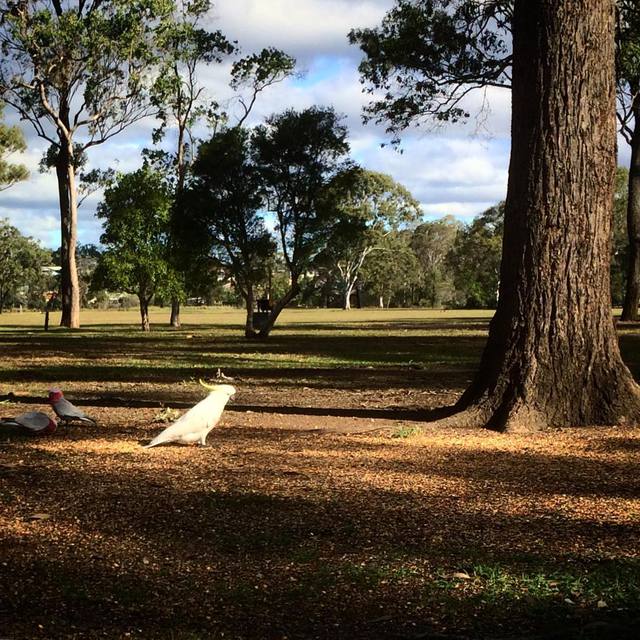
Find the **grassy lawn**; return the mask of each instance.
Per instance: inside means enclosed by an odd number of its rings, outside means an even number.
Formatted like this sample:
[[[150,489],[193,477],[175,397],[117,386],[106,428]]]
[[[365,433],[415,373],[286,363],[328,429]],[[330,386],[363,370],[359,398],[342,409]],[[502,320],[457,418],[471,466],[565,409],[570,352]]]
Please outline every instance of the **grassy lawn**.
[[[62,427],[50,438],[33,439],[8,431],[0,433],[0,638],[300,638],[635,638],[640,620],[640,432],[635,428],[602,428],[516,436],[464,429],[438,430],[425,421],[426,410],[455,401],[475,370],[486,336],[490,313],[416,310],[287,310],[269,342],[246,341],[241,335],[243,312],[227,309],[184,309],[181,330],[167,328],[168,309],[153,309],[154,331],[146,335],[137,328],[137,311],[83,312],[80,330],[42,329],[42,314],[18,313],[0,315],[0,394],[16,394],[2,405],[2,415],[43,408],[47,388],[56,384],[98,420],[98,427]],[[149,450],[140,447],[163,428],[167,415],[204,397],[197,378],[215,379],[218,372],[232,378],[239,392],[205,447],[167,446]],[[627,325],[621,332],[623,355],[636,376],[640,377],[639,328]]]

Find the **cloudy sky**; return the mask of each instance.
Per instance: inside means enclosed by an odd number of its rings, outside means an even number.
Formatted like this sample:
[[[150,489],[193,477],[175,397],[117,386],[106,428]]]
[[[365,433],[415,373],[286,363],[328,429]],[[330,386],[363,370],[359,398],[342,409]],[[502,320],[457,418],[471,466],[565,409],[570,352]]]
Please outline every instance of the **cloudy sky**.
[[[498,89],[470,96],[468,106],[474,113],[483,104],[488,106],[481,119],[435,131],[420,130],[406,133],[403,138],[403,153],[381,145],[386,139],[383,128],[361,123],[361,109],[367,98],[362,94],[357,68],[361,56],[358,49],[349,45],[346,36],[351,28],[377,25],[385,13],[393,4],[393,0],[218,0],[210,19],[210,27],[222,30],[230,39],[239,41],[243,55],[258,51],[267,46],[275,46],[296,57],[302,76],[272,87],[262,95],[253,116],[254,123],[273,113],[289,107],[300,109],[313,105],[334,106],[344,117],[349,128],[352,157],[364,167],[387,173],[409,188],[422,205],[426,219],[452,214],[466,221],[505,197],[509,146],[509,92]],[[0,193],[0,217],[6,217],[24,233],[33,236],[49,247],[59,247],[59,218],[54,174],[38,174],[37,164],[47,145],[23,125],[29,148],[23,159],[31,169],[31,180]],[[114,167],[130,171],[140,165],[140,149],[151,146],[150,135],[154,122],[146,122],[126,131],[105,145],[90,149],[90,167]],[[200,77],[211,97],[223,101],[232,99],[227,84],[230,63],[204,69]],[[79,242],[97,243],[100,233],[100,222],[93,215],[99,196],[86,200],[79,213]]]

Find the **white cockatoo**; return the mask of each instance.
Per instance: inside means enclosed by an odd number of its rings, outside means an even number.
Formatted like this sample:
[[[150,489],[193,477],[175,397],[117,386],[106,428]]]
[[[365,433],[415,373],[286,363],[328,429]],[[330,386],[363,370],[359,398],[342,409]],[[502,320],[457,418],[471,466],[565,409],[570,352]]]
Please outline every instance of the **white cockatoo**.
[[[189,410],[175,422],[164,430],[145,446],[147,448],[170,442],[193,443],[199,442],[200,446],[204,446],[209,433],[218,423],[228,400],[237,392],[233,386],[227,384],[215,385],[209,385],[200,380],[200,384],[210,391],[209,395]]]
[[[31,434],[41,436],[52,434],[56,430],[57,424],[46,414],[42,412],[26,412],[15,417],[9,418],[3,418],[0,422],[0,426],[17,426]]]
[[[62,391],[57,388],[51,388],[49,392],[48,400],[56,415],[65,423],[76,421],[90,424],[96,426],[96,421],[89,417],[80,409],[64,398]]]

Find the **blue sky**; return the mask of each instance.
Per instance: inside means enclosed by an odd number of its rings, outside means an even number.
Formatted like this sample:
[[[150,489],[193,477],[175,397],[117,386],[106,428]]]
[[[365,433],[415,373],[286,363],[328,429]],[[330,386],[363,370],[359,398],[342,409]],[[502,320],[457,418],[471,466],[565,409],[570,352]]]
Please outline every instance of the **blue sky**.
[[[406,186],[422,204],[426,219],[431,219],[450,214],[467,220],[505,197],[509,148],[509,92],[497,89],[471,95],[466,106],[473,114],[485,107],[481,117],[464,124],[433,130],[420,129],[406,133],[403,138],[403,153],[380,145],[387,140],[383,127],[361,124],[361,110],[367,99],[360,85],[357,66],[361,57],[358,49],[349,45],[346,36],[351,28],[376,25],[393,4],[391,0],[219,0],[209,18],[210,27],[222,30],[230,39],[238,40],[244,55],[268,46],[279,47],[297,58],[303,77],[291,79],[271,88],[262,95],[253,116],[254,125],[270,114],[291,107],[298,109],[313,105],[333,105],[344,117],[349,130],[353,158],[365,167],[387,173]],[[31,168],[31,180],[0,193],[0,217],[6,217],[24,233],[39,239],[47,247],[59,246],[59,218],[54,174],[40,175],[36,166],[47,145],[24,124],[29,147],[22,160]],[[150,136],[154,121],[137,124],[108,143],[89,151],[90,167],[115,167],[124,171],[136,168],[140,163],[140,151],[151,144]],[[200,78],[210,97],[226,103],[232,114],[234,109],[232,94],[228,86],[229,63],[203,69]],[[79,213],[79,242],[98,242],[101,225],[94,215],[99,194],[85,201]]]

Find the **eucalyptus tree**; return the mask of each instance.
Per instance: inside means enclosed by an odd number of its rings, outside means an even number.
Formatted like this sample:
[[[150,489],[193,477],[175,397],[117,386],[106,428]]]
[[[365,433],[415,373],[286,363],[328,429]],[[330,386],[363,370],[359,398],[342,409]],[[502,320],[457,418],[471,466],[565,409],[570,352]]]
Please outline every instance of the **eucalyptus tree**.
[[[328,185],[321,199],[322,206],[327,208],[328,219],[334,220],[323,256],[340,286],[344,309],[349,309],[351,296],[365,260],[370,253],[383,248],[385,238],[410,224],[416,224],[422,213],[420,206],[407,189],[388,175],[356,167],[352,167],[337,175]]]
[[[210,31],[202,26],[211,8],[210,0],[177,0],[172,14],[162,21],[158,29],[159,72],[153,87],[153,100],[157,107],[160,126],[154,131],[154,141],[158,143],[169,129],[175,129],[174,178],[176,199],[180,198],[188,170],[193,160],[194,127],[205,120],[215,128],[228,120],[228,115],[220,110],[218,102],[206,92],[204,84],[198,80],[203,66],[222,63],[231,55],[239,51],[238,45],[229,41],[220,31]],[[234,61],[231,67],[231,87],[238,92],[247,91],[249,95],[245,96],[240,93],[237,98],[241,113],[235,126],[241,126],[250,114],[259,94],[274,83],[281,81],[293,72],[296,60],[276,48],[265,48],[258,54],[253,54]],[[180,323],[179,314],[180,304],[178,297],[172,301],[170,324],[177,327]],[[180,237],[176,233],[172,239],[176,255],[180,253]],[[175,229],[184,227],[179,220],[174,220]],[[180,211],[176,207],[174,215]]]
[[[2,120],[4,106],[0,101],[0,191],[4,190],[12,186],[18,182],[27,179],[28,175],[28,169],[22,164],[16,164],[9,161],[8,156],[16,152],[25,151],[26,145],[23,134],[19,127],[5,125]]]
[[[389,132],[398,143],[400,133],[410,126],[459,121],[470,117],[463,100],[473,91],[487,87],[510,88],[512,60],[511,27],[514,0],[397,0],[378,28],[353,29],[349,35],[350,43],[359,45],[365,56],[359,66],[362,81],[373,100],[364,108],[364,119],[386,124]]]
[[[311,107],[299,112],[291,109],[268,118],[265,125],[257,126],[252,135],[253,154],[264,184],[266,209],[275,215],[280,250],[289,273],[289,287],[285,294],[275,301],[267,322],[258,333],[262,337],[268,336],[281,311],[301,293],[303,282],[307,279],[314,280],[316,276],[316,261],[325,247],[329,238],[327,231],[334,222],[334,214],[322,206],[321,199],[327,184],[340,172],[346,168],[348,150],[347,131],[340,118],[332,108]]]
[[[4,100],[32,125],[38,135],[54,146],[60,208],[62,260],[61,285],[62,325],[75,328],[79,326],[79,290],[75,251],[77,239],[77,154],[103,143],[153,111],[149,101],[150,67],[156,62],[155,27],[172,12],[173,4],[170,0],[104,0],[100,1],[24,0],[7,0],[0,3],[0,92]]]
[[[615,166],[615,0],[515,0],[509,3],[475,2],[478,11],[495,7],[491,20],[504,15],[510,24],[512,47],[493,29],[478,34],[478,55],[463,48],[460,63],[453,59],[455,68],[475,59],[483,65],[493,59],[494,74],[510,72],[512,92],[512,142],[504,225],[504,238],[500,277],[500,297],[479,371],[457,405],[456,423],[479,424],[506,431],[568,425],[613,424],[640,419],[640,393],[621,357],[611,317],[609,280],[611,220]],[[384,83],[392,82],[385,98],[372,105],[373,114],[388,121],[395,132],[421,117],[450,85],[427,85],[424,104],[412,102],[414,96],[394,96],[393,89],[402,85],[402,77],[393,79],[382,66],[374,66],[369,74],[379,72]],[[421,39],[410,37],[403,41],[411,64],[431,51],[431,39],[421,48]],[[435,1],[422,4],[430,8],[446,3]],[[376,75],[364,75],[376,85]]]
[[[455,245],[459,235],[465,226],[452,215],[447,215],[440,219],[424,222],[416,227],[411,237],[410,245],[418,261],[420,281],[420,302],[425,302],[432,307],[436,307],[454,300],[454,278],[449,267],[449,262],[448,258]]]
[[[169,155],[173,168],[168,174],[172,177],[176,198],[182,191],[194,146],[193,128],[201,119],[215,117],[218,107],[206,94],[205,87],[198,79],[203,66],[221,62],[234,52],[235,47],[219,30],[210,31],[201,26],[211,8],[210,0],[176,0],[172,12],[161,21],[157,31],[157,42],[159,57],[158,73],[152,88],[152,100],[158,110],[156,115],[160,123],[153,136],[155,144],[160,142],[170,128],[175,130],[175,152]],[[180,325],[180,298],[176,297],[172,300],[170,324],[176,327]],[[178,237],[171,239],[175,245],[178,241]],[[173,253],[179,253],[177,245]]]

